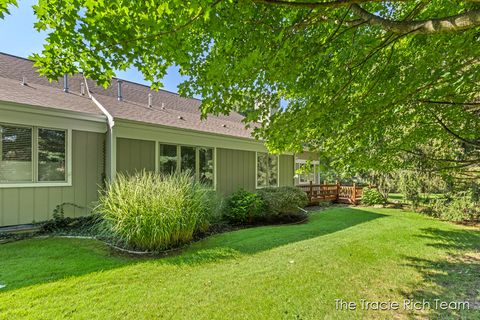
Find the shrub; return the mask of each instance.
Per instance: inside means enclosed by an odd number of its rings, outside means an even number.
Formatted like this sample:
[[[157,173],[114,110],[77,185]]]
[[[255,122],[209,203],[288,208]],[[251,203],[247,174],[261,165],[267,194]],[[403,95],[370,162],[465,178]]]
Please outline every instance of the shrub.
[[[469,194],[465,192],[460,192],[441,199],[436,199],[433,203],[431,207],[430,215],[445,220],[457,222],[478,222],[480,218],[480,204]]]
[[[258,191],[259,196],[262,198],[266,205],[266,213],[263,218],[270,222],[298,221],[306,218],[306,214],[299,208],[305,207],[308,203],[308,199],[306,193],[298,188],[285,186],[283,187],[276,187],[264,188]]]
[[[258,221],[264,213],[265,207],[265,203],[259,195],[242,189],[241,189],[236,192],[232,194],[227,198],[225,202],[225,206],[223,212],[225,219],[234,224],[250,224]]]
[[[91,215],[78,217],[74,218],[70,217],[65,217],[65,213],[64,210],[66,206],[73,208],[81,209],[82,207],[74,203],[64,202],[65,203],[58,204],[53,211],[52,219],[45,221],[40,224],[40,233],[54,233],[77,234],[79,235],[84,234],[88,234],[95,233],[95,228],[100,218],[96,215]]]
[[[174,247],[191,241],[196,232],[203,232],[208,228],[210,219],[214,211],[215,203],[213,194],[203,186],[193,180],[188,172],[169,175],[147,172],[140,172],[132,176],[128,176],[120,174],[116,177],[115,181],[109,185],[104,193],[100,198],[97,210],[105,220],[106,228],[117,238],[129,246],[138,249],[155,251]]]
[[[374,188],[369,188],[367,187],[363,189],[362,198],[361,203],[367,205],[372,205],[383,204],[385,203],[385,199],[381,193],[376,189]]]
[[[419,204],[421,199],[420,195],[421,187],[420,179],[418,177],[418,173],[410,171],[404,171],[400,173],[399,180],[399,190],[402,194],[405,200],[410,201],[414,210],[415,210]]]

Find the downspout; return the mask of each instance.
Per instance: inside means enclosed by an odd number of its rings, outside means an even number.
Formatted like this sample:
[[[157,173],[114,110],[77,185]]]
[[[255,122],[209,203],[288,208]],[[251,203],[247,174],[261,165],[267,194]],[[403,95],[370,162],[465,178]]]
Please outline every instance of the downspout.
[[[106,160],[106,171],[107,181],[111,182],[114,180],[116,171],[116,143],[113,131],[113,128],[115,124],[113,116],[109,113],[107,109],[94,97],[89,89],[87,80],[85,76],[83,76],[87,92],[89,97],[104,115],[106,116],[108,128],[107,131],[105,156]]]

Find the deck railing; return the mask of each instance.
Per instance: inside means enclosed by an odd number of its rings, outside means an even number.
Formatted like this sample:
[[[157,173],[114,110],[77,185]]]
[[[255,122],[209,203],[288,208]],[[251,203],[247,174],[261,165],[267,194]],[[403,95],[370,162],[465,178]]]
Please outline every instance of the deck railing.
[[[302,185],[298,185],[296,186],[306,192],[310,204],[317,204],[322,201],[332,201],[341,203],[358,204],[361,199],[363,191],[363,187],[357,186],[354,183],[352,186],[340,185],[339,183],[333,184],[313,184],[311,181],[310,184]]]

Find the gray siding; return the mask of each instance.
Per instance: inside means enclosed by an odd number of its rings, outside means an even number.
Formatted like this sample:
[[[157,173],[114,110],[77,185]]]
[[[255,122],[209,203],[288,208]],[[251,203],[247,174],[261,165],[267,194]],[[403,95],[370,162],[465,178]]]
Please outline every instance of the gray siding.
[[[155,171],[155,142],[151,141],[122,138],[117,138],[117,172],[126,173],[131,174],[144,169],[148,171]]]
[[[222,194],[229,194],[241,188],[251,191],[255,191],[255,182],[256,162],[255,152],[218,148],[217,151],[217,191]],[[294,186],[294,155],[281,155],[280,158],[279,186]]]
[[[246,151],[218,148],[217,149],[217,191],[222,194],[229,194],[241,188],[251,191],[255,191],[255,152],[251,151]]]
[[[296,158],[298,159],[309,160],[319,160],[319,154],[318,152],[307,151],[300,153],[296,154]]]
[[[57,205],[67,202],[74,203],[83,208],[74,208],[70,206],[64,206],[65,216],[76,217],[91,213],[92,203],[98,199],[98,186],[102,184],[104,173],[104,134],[79,131],[72,131],[72,186],[68,187],[45,187],[11,188],[0,188],[0,226],[23,224],[42,221],[50,219],[54,210]]]
[[[294,156],[292,155],[280,155],[280,164],[279,181],[279,185],[282,186],[293,186],[294,184]]]

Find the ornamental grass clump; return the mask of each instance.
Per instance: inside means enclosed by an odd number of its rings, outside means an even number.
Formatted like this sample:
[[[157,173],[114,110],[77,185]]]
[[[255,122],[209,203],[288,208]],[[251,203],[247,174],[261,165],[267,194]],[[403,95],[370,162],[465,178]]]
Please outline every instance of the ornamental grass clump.
[[[119,174],[100,197],[97,209],[104,219],[105,227],[113,236],[129,247],[142,250],[157,251],[179,246],[192,240],[195,233],[206,231],[215,208],[215,197],[212,191],[194,181],[188,172],[169,175],[142,171],[131,176]]]

